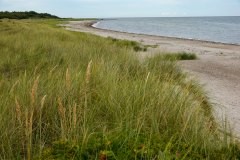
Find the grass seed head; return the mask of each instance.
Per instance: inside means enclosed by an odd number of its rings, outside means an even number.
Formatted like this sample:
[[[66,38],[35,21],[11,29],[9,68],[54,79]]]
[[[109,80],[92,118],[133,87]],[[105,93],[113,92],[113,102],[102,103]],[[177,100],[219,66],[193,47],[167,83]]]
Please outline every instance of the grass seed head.
[[[68,90],[70,90],[71,84],[71,77],[69,72],[69,68],[67,68],[66,73],[66,86]]]
[[[31,90],[31,102],[33,106],[35,102],[35,98],[38,86],[39,81],[39,77],[41,76],[38,76],[35,80]]]
[[[86,84],[89,84],[91,75],[91,74],[92,60],[91,60],[88,65],[87,67],[86,76]]]
[[[18,98],[15,98],[16,110],[16,114],[18,121],[21,121],[21,115],[22,115],[21,111],[21,107],[17,99]]]
[[[60,115],[62,120],[65,120],[65,114],[66,110],[63,106],[62,101],[60,97],[58,97],[58,111]]]
[[[45,95],[41,100],[41,110],[43,108],[46,98],[47,95]]]

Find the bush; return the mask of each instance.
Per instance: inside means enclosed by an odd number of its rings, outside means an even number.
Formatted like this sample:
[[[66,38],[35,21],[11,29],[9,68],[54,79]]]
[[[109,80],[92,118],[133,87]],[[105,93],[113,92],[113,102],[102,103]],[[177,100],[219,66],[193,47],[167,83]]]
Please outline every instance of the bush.
[[[33,11],[25,12],[10,12],[6,11],[4,12],[0,12],[0,19],[6,18],[11,19],[22,19],[37,18],[59,18],[59,17],[46,13],[38,13]]]
[[[183,52],[181,53],[165,53],[167,54],[163,53],[162,56],[162,58],[168,60],[173,60],[171,61],[178,60],[195,60],[197,59],[197,55],[193,53],[189,53]]]
[[[177,57],[178,57],[179,60],[193,60],[197,59],[197,58],[196,54],[192,53],[188,53],[184,52],[183,53],[179,53]]]

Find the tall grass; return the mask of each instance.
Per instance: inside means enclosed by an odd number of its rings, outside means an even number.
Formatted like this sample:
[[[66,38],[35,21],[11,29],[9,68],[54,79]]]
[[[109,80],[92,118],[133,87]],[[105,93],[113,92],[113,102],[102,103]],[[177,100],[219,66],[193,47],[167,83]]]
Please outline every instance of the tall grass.
[[[140,63],[131,46],[119,45],[111,40],[83,33],[71,32],[55,26],[58,21],[37,21],[31,20],[23,21],[3,20],[0,24],[0,74],[0,159],[129,159],[234,159],[239,158],[239,148],[231,137],[224,134],[220,134],[212,116],[211,106],[201,87],[195,82],[190,80],[179,68],[174,61],[161,55],[147,59]]]

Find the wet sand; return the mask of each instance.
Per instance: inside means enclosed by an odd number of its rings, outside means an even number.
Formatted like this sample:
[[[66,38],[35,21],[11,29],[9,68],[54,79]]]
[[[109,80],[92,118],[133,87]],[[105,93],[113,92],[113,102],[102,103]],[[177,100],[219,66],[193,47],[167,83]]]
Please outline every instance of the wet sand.
[[[92,21],[72,21],[68,24],[64,25],[68,30],[86,32],[105,37],[111,37],[119,39],[123,39],[132,40],[140,42],[145,45],[156,45],[159,47],[141,53],[141,58],[145,58],[147,56],[151,56],[157,53],[166,52],[192,52],[197,54],[198,60],[187,61],[183,61],[179,62],[185,71],[189,72],[192,76],[199,80],[200,83],[205,86],[205,90],[206,90],[209,96],[211,101],[214,105],[215,115],[219,121],[225,120],[226,116],[231,127],[234,131],[237,137],[240,137],[240,45],[235,45],[211,42],[205,41],[174,38],[159,36],[154,36],[148,35],[127,33],[101,29],[95,28],[91,26],[96,22]]]

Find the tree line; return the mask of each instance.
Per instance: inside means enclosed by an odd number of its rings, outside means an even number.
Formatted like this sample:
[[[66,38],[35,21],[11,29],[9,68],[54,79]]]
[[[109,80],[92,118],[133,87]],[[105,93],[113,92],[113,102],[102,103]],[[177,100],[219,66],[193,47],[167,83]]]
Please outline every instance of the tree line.
[[[46,13],[38,13],[34,11],[17,12],[15,11],[11,12],[5,11],[1,11],[0,14],[0,19],[6,18],[11,19],[24,19],[39,18],[60,18],[58,17],[57,16]]]

